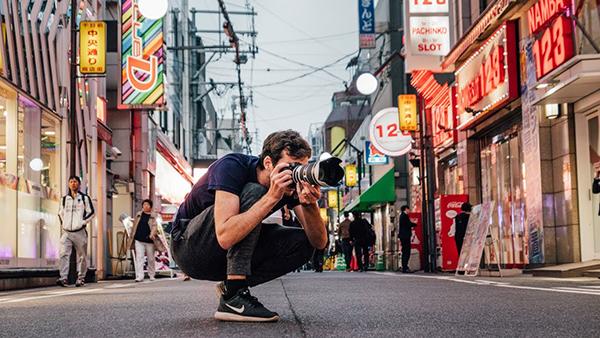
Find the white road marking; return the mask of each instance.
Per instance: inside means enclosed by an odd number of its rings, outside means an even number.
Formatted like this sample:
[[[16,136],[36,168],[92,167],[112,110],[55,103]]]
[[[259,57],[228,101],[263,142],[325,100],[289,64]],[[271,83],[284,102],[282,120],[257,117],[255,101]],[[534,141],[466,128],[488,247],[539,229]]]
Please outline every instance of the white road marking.
[[[111,289],[127,287],[135,285],[136,284],[112,284],[114,285],[109,285],[104,288],[106,289]]]
[[[69,293],[58,293],[46,295],[21,298],[12,299],[0,302],[0,304],[16,303],[21,302],[33,300],[37,300],[56,297],[68,295],[73,295],[77,294],[88,293],[98,291],[103,289],[95,288],[97,289],[87,289],[70,291]]]
[[[539,287],[515,285],[503,282],[497,282],[482,280],[467,280],[444,276],[435,276],[413,275],[404,275],[388,272],[373,272],[376,274],[398,277],[408,277],[430,279],[444,280],[469,284],[483,285],[487,286],[528,290],[542,291],[562,293],[581,294],[593,295],[600,296],[600,290],[585,289],[569,287]],[[585,286],[595,289],[600,289],[600,286]]]

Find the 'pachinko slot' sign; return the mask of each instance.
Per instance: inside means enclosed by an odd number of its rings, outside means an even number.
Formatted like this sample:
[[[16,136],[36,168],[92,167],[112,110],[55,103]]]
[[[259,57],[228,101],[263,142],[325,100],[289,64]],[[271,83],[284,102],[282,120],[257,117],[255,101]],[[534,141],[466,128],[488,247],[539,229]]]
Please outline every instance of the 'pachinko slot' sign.
[[[119,108],[125,109],[158,107],[164,105],[164,66],[163,19],[154,20],[148,19],[142,16],[138,8],[137,0],[121,0],[121,63],[122,67],[121,84],[121,91]]]

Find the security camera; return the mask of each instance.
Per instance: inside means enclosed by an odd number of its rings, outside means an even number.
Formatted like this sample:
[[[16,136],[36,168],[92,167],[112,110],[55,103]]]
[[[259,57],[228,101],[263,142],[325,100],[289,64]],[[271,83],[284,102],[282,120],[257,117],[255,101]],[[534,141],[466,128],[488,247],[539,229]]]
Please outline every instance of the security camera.
[[[113,157],[119,157],[123,154],[122,153],[117,147],[113,146],[112,148],[111,146],[110,152]]]

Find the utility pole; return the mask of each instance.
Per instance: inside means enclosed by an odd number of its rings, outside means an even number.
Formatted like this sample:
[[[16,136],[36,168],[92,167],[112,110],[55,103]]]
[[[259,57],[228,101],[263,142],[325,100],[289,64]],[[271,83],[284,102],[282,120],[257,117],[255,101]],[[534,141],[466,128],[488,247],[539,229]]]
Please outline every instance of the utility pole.
[[[77,27],[77,0],[71,0],[71,32],[70,79],[70,96],[69,109],[70,131],[70,155],[69,170],[70,176],[76,175],[76,157],[78,139],[77,134],[77,123],[76,121],[77,117],[76,113],[77,101],[77,39],[78,32]]]

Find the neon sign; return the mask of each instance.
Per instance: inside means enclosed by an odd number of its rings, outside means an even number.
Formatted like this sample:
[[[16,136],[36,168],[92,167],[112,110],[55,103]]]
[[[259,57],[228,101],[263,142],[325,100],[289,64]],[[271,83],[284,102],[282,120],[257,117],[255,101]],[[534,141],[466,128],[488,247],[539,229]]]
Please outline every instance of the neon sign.
[[[536,75],[538,80],[574,56],[572,24],[568,18],[562,14],[568,10],[571,1],[565,0],[540,0],[528,10],[528,26],[530,35],[535,36],[533,51],[536,67]]]

